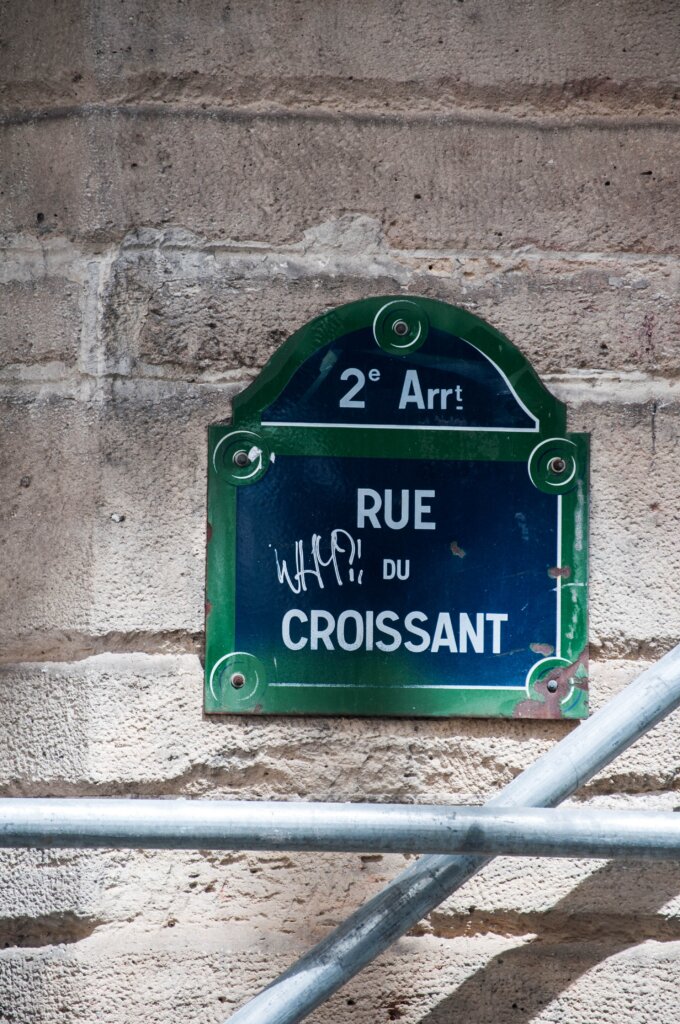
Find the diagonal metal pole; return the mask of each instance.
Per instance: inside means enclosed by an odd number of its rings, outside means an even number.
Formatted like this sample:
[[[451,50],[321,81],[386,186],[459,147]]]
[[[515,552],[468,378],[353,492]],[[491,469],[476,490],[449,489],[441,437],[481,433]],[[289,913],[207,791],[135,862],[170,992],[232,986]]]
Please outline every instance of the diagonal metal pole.
[[[479,870],[491,858],[476,856],[428,855],[419,859],[256,997],[247,1003],[229,1019],[229,1024],[295,1024],[311,1012]],[[561,802],[680,704],[680,644],[510,783],[488,803],[493,806],[553,806]]]

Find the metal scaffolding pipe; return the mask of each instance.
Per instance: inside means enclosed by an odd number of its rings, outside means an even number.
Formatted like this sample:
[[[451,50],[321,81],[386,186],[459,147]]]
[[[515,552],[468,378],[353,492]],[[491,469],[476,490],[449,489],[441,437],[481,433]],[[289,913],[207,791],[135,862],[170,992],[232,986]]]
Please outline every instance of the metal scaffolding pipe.
[[[606,858],[680,859],[680,815],[669,812],[576,808],[570,809],[462,807],[251,801],[5,798],[0,800],[0,847],[38,847],[267,850],[291,851],[472,853],[493,855]]]
[[[257,996],[230,1017],[230,1024],[296,1024],[477,872],[489,859],[478,855],[429,855],[420,858]],[[680,644],[522,773],[490,801],[491,806],[550,807],[561,802],[680,704]]]

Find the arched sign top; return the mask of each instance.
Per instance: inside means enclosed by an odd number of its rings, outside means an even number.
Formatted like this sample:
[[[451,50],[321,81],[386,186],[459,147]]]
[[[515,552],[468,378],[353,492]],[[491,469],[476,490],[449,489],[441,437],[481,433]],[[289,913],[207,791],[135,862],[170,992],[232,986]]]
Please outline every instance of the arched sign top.
[[[385,296],[338,307],[302,327],[274,355],[253,384],[234,400],[232,422],[209,428],[209,452],[205,710],[228,713],[477,716],[580,718],[587,714],[587,435],[566,433],[566,409],[542,385],[529,363],[503,335],[470,313],[435,300]]]
[[[234,401],[234,422],[256,420],[266,425],[356,428],[374,428],[537,433],[557,433],[565,431],[565,407],[545,389],[525,357],[502,334],[471,313],[436,300],[383,297],[347,304],[317,318],[298,331],[280,348],[255,383]]]

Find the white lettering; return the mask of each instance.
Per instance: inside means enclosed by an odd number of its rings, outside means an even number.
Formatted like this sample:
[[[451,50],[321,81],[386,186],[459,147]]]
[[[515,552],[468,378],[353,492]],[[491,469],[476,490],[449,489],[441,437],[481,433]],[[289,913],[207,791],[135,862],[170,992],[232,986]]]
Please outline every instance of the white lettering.
[[[339,406],[343,408],[365,408],[365,400],[355,398],[359,391],[364,387],[365,381],[365,377],[362,371],[356,368],[348,368],[341,374],[340,379],[344,381],[354,378],[355,382],[349,390],[339,401]]]
[[[417,530],[432,530],[436,529],[436,522],[425,522],[423,516],[431,513],[431,505],[423,503],[425,498],[434,498],[437,493],[433,490],[416,490],[415,495],[415,515],[414,528]]]
[[[358,611],[350,610],[345,610],[339,616],[337,622],[337,638],[338,644],[342,650],[349,651],[354,651],[358,649],[363,645],[364,639],[364,621],[361,615]],[[354,640],[348,641],[346,635],[345,628],[348,621],[354,622]]]
[[[407,630],[413,635],[420,637],[420,642],[417,644],[411,640],[407,640],[404,644],[405,648],[413,653],[421,653],[429,649],[430,643],[430,635],[426,630],[415,624],[416,620],[423,622],[427,622],[427,615],[419,611],[414,611],[407,614],[404,624]]]
[[[473,650],[477,653],[483,653],[484,649],[484,617],[483,613],[476,613],[476,625],[473,630],[472,623],[470,617],[467,613],[460,613],[459,620],[459,645],[460,653],[467,653],[467,648],[468,640],[470,640]]]
[[[396,562],[392,559],[383,559],[383,580],[390,580],[396,578]]]
[[[397,649],[401,643],[401,635],[399,631],[386,624],[387,619],[398,622],[399,616],[395,613],[391,611],[383,611],[378,614],[376,618],[376,627],[382,633],[392,637],[392,642],[388,644],[381,640],[376,642],[376,647],[380,650],[386,652],[391,652]]]
[[[501,654],[502,624],[510,619],[507,613],[462,613],[439,612],[431,630],[427,613],[420,611],[409,611],[402,619],[398,613],[388,610],[376,612],[348,609],[341,612],[337,618],[327,610],[315,609],[308,613],[295,608],[287,611],[283,617],[281,628],[283,642],[286,648],[297,652],[308,646],[311,651],[323,649],[330,651],[338,650],[352,652],[361,649],[371,651],[375,648],[386,653],[394,652],[403,645],[408,651],[415,654],[444,651],[463,654]],[[486,623],[491,624],[491,630],[486,630]]]
[[[407,404],[411,403],[415,403],[418,409],[425,409],[425,405],[419,380],[417,371],[413,370],[406,370],[399,405],[399,410],[405,409]]]
[[[399,530],[408,526],[412,510],[413,528],[417,530],[436,530],[436,523],[425,518],[432,513],[432,505],[425,499],[433,499],[437,496],[435,490],[414,490],[412,503],[411,494],[406,488],[400,491],[400,500],[396,499],[392,489],[386,489],[382,494],[370,488],[357,488],[357,528],[362,529],[369,523],[374,528],[381,529],[380,515],[381,511],[384,525],[390,529]],[[400,505],[399,513],[395,513],[396,504]]]
[[[384,505],[385,509],[385,523],[389,528],[397,530],[405,527],[408,521],[409,515],[409,490],[401,490],[401,512],[399,520],[395,519],[393,512],[393,493],[391,489],[387,489],[385,493]]]
[[[353,565],[356,557],[361,557],[360,542],[356,543],[352,535],[343,529],[333,529],[330,537],[328,557],[324,559],[322,553],[322,537],[318,534],[313,534],[310,543],[310,551],[311,567],[307,567],[304,539],[295,542],[295,572],[291,575],[286,558],[279,560],[278,550],[274,549],[279,584],[286,584],[294,594],[298,594],[308,589],[307,576],[314,578],[320,589],[324,589],[324,577],[321,569],[332,567],[338,587],[343,585],[343,570],[350,582],[362,583],[363,569],[356,574]]]
[[[508,615],[504,613],[486,613],[486,620],[492,622],[492,653],[497,654],[501,652],[501,622],[508,622]]]
[[[319,641],[322,641],[327,650],[335,650],[331,638],[331,634],[335,626],[335,621],[333,616],[328,612],[321,610],[313,610],[311,613],[310,646],[311,650],[318,650],[319,646]],[[323,629],[320,625],[322,619],[326,621]]]
[[[454,388],[427,388],[424,396],[417,370],[406,370],[399,402],[399,409],[403,410],[410,404],[414,404],[420,410],[433,410],[437,408],[443,411],[447,409],[449,396],[454,395],[458,403],[462,402],[462,386],[458,385]]]
[[[300,650],[305,647],[308,641],[307,637],[302,637],[296,641],[291,640],[290,627],[292,619],[296,618],[303,624],[308,621],[308,616],[302,611],[295,609],[291,609],[285,613],[282,622],[282,636],[285,646],[291,650]]]
[[[373,650],[374,636],[374,613],[370,610],[366,612],[366,622],[365,633],[366,639],[365,648],[368,652]]]
[[[456,653],[457,649],[450,614],[445,612],[439,613],[431,646],[431,652],[437,652],[443,646],[447,647],[452,653]]]
[[[374,528],[381,529],[380,524],[377,517],[377,513],[380,509],[382,505],[382,500],[377,491],[369,488],[359,488],[357,491],[357,528],[364,528],[366,517],[370,520],[371,524]],[[366,507],[366,501],[369,497],[373,502],[371,507]]]

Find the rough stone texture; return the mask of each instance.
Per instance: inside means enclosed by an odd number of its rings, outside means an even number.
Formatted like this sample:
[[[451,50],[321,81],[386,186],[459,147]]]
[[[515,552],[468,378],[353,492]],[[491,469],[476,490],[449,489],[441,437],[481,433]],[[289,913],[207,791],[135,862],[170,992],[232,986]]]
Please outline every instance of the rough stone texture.
[[[647,1024],[650,1005],[654,1005],[654,1021],[671,1024],[677,1019],[678,952],[678,942],[630,944],[615,937],[596,944],[572,942],[546,944],[529,935],[520,937],[445,940],[429,937],[403,940],[308,1019],[316,1024],[330,1024],[345,1019],[367,1024],[397,1020],[412,1024],[446,1024],[459,1018],[489,1024],[537,1021],[543,1024],[567,1024],[575,1019],[615,1024]],[[17,1019],[28,1019],[37,1002],[47,1018],[113,1024],[122,1018],[131,1023],[189,1018],[201,1024],[223,1022],[260,982],[271,979],[286,966],[297,947],[262,949],[251,933],[232,925],[227,929],[182,931],[174,928],[153,934],[105,931],[74,946],[0,952],[0,984],[13,993]]]
[[[591,542],[591,642],[625,649],[625,637],[630,637],[658,652],[672,645],[680,634],[680,620],[674,611],[678,606],[674,583],[667,598],[665,586],[668,576],[675,576],[680,566],[680,550],[675,540],[680,534],[680,476],[676,464],[680,424],[669,394],[633,403],[571,404],[571,428],[592,431],[591,479],[592,492]],[[570,396],[567,387],[561,394]]]
[[[50,287],[51,283],[39,291],[34,285],[8,284],[4,296],[7,306],[0,315],[0,357],[3,370],[15,364],[61,362],[71,366],[76,361],[77,349],[72,331],[72,324],[78,315],[77,302],[72,291],[58,285]],[[17,331],[17,319],[21,326]]]
[[[317,939],[397,874],[409,861],[400,855],[365,855],[148,851],[62,851],[58,854],[32,851],[3,852],[0,858],[4,880],[0,886],[0,945],[40,946],[74,942],[102,927],[119,929],[130,923],[150,936],[164,928],[197,929],[238,927],[242,934],[257,933],[260,943],[298,948]],[[664,942],[680,940],[680,869],[674,863],[619,863],[596,861],[565,862],[557,859],[497,858],[413,930],[414,936],[433,935],[440,938],[475,938],[485,935],[517,937],[535,933],[544,941],[601,941],[604,935],[634,943],[649,940]],[[654,794],[626,798],[626,807],[671,810],[671,800]],[[591,801],[594,806],[623,802],[609,796]]]
[[[491,125],[451,114],[410,119],[401,114],[245,114],[142,105],[95,108],[68,116],[58,111],[43,119],[9,120],[2,130],[6,155],[0,176],[0,219],[14,231],[40,230],[55,224],[67,234],[94,239],[118,238],[137,225],[179,225],[217,238],[285,243],[297,239],[305,228],[346,211],[371,212],[381,221],[391,242],[400,246],[498,249],[533,244],[559,249],[672,253],[676,247],[680,187],[675,172],[680,153],[680,132],[675,123],[608,125],[605,130],[591,124],[544,125],[521,121]]]
[[[54,638],[67,631],[97,636],[114,632],[197,631],[202,627],[205,526],[205,465],[198,453],[206,449],[206,424],[227,417],[232,387],[194,389],[182,383],[164,388],[138,381],[133,384],[110,384],[103,388],[85,383],[48,391],[16,388],[5,405],[2,453],[2,517],[12,528],[5,533],[3,590],[7,603],[3,647],[18,643],[27,656],[26,642],[41,655],[54,650]]]
[[[26,234],[4,248],[0,280],[4,301],[3,319],[7,336],[0,376],[25,380],[35,362],[60,355],[63,361],[49,367],[51,378],[67,377],[76,362],[83,372],[211,382],[262,366],[284,338],[305,321],[342,302],[375,294],[408,293],[428,295],[466,307],[504,329],[542,374],[600,370],[676,374],[680,358],[680,268],[676,258],[545,253],[531,248],[495,254],[442,250],[427,252],[389,248],[378,220],[362,215],[347,215],[304,232],[302,239],[284,248],[218,243],[179,229],[135,231],[121,245],[94,251],[67,245],[60,239],[37,240]],[[16,307],[17,296],[31,305]]]
[[[6,709],[0,752],[0,791],[5,795],[154,795],[284,798],[434,802],[481,802],[510,780],[573,727],[565,722],[470,720],[383,720],[201,716],[201,665],[194,655],[104,654],[71,664],[27,663],[0,668],[0,689]],[[587,795],[675,791],[680,773],[676,755],[680,717],[670,717],[602,772],[583,790]],[[594,707],[602,704],[647,666],[639,661],[603,661],[592,663]]]
[[[401,1020],[411,1024],[446,1024],[459,1018],[484,1024],[538,1021],[542,1024],[565,1024],[576,1019],[645,1024],[652,1000],[656,1020],[669,1024],[676,1020],[679,944],[648,942],[633,947],[614,938],[595,945],[579,943],[544,944],[530,936],[519,938],[492,938],[445,940],[435,938],[405,939],[308,1019],[316,1024],[327,1024],[344,1019],[362,1022]],[[270,980],[284,967],[297,948],[262,950],[250,934],[232,925],[228,930],[164,930],[152,936],[129,929],[124,934],[105,932],[74,946],[0,953],[0,983],[13,991],[18,1018],[23,1020],[37,1002],[53,1020],[67,1012],[71,1020],[117,1022],[122,1014],[132,1023],[190,1017],[201,1024],[217,1024],[229,1015],[260,980]]]
[[[569,407],[570,427],[592,432],[591,617],[593,706],[600,706],[680,637],[680,607],[680,262],[678,258],[679,8],[656,0],[607,3],[354,0],[334,6],[307,0],[159,2],[72,0],[56,5],[12,0],[0,6],[0,525],[0,794],[209,797],[437,802],[485,800],[570,729],[558,722],[202,718],[201,700],[206,424],[228,418],[231,400],[292,330],[333,305],[374,294],[425,294],[467,307],[507,333]],[[401,870],[405,857],[58,850],[0,852],[0,1024],[218,1022]],[[670,1024],[677,1019],[680,877],[678,866],[500,858],[312,1016],[313,1021],[502,1024]],[[678,807],[680,734],[675,715],[615,762],[573,799],[597,806]]]
[[[222,4],[204,0],[188,7],[179,1],[160,6],[134,0],[114,5],[73,0],[55,9],[41,9],[40,31],[36,31],[34,3],[8,8],[2,28],[6,64],[5,103],[85,102],[104,99],[185,97],[209,103],[329,104],[335,107],[367,102],[387,110],[396,103],[439,109],[460,101],[492,109],[517,106],[562,111],[576,104],[598,114],[613,106],[665,113],[675,108],[678,64],[676,42],[680,19],[674,6],[647,0],[634,6],[621,0],[594,9],[584,0],[571,4],[512,1],[501,8],[472,2],[454,6],[442,0],[430,4],[353,0],[334,10],[332,18],[312,0]],[[283,39],[280,26],[290,26]]]
[[[186,232],[146,232],[128,237],[113,261],[107,282],[103,326],[110,371],[154,376],[211,379],[239,369],[262,366],[282,340],[301,324],[333,305],[370,295],[414,292],[464,306],[504,329],[540,372],[563,372],[567,369],[642,370],[676,373],[680,359],[680,276],[677,261],[640,257],[548,254],[530,250],[495,255],[460,252],[421,253],[388,248],[379,222],[366,216],[347,216],[306,232],[303,239],[284,250],[216,245]]]

